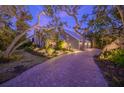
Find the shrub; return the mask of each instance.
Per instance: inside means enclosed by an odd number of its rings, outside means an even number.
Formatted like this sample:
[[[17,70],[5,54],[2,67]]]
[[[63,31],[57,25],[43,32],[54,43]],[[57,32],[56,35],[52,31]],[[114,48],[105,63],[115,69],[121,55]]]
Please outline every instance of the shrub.
[[[56,51],[54,49],[49,47],[49,48],[46,49],[47,54],[50,56]]]
[[[23,49],[29,47],[30,47],[34,44],[30,41],[28,41],[28,42],[19,47],[18,49]]]
[[[119,66],[122,67],[124,67],[124,50],[122,49],[115,49],[117,50],[107,51],[101,54],[99,58],[103,60],[108,60],[113,62]]]
[[[31,43],[33,44],[29,47],[32,49],[36,48],[38,46],[34,43]]]
[[[46,49],[50,47],[54,48],[56,45],[56,41],[51,39],[46,39],[45,43],[45,47]]]
[[[46,39],[45,44],[45,48],[47,49],[50,45],[50,40],[48,39]]]
[[[57,49],[64,50],[68,49],[68,45],[67,42],[61,40],[61,42],[60,40],[57,44]]]
[[[25,50],[29,52],[34,50],[36,48],[36,44],[33,43],[29,46],[27,46],[26,45]]]

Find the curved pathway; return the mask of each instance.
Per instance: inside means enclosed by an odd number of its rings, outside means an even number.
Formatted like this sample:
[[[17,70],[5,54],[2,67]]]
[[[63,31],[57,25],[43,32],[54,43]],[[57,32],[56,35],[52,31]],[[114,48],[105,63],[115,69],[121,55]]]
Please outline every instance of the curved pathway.
[[[93,54],[94,56],[97,52],[98,53],[95,49],[92,49],[82,52],[75,53],[66,55],[51,59],[49,61],[45,62],[42,64],[36,66],[30,69],[13,79],[1,85],[0,86],[11,86],[20,87],[33,87],[31,86],[38,87],[55,87],[53,86],[62,87],[93,87],[97,86],[98,87],[103,86],[107,86],[107,84],[101,73],[99,69],[93,60]]]

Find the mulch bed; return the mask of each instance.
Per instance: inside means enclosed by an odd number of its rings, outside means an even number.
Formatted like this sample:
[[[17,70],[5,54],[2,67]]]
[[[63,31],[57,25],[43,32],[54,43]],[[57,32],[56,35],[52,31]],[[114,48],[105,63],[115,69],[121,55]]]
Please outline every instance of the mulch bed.
[[[19,75],[25,71],[33,67],[46,61],[47,59],[48,61],[48,58],[41,56],[40,55],[40,60],[37,61],[37,59],[35,58],[33,59],[36,59],[36,62],[35,60],[24,59],[24,62],[23,59],[21,59],[22,61],[19,60],[14,62],[0,62],[0,68],[7,68],[5,69],[7,70],[2,72],[1,70],[0,75],[0,84],[1,84]]]
[[[33,63],[32,65],[32,62],[29,66],[19,65],[15,66],[12,70],[9,71],[9,70],[5,72],[1,73],[0,74],[0,84],[1,84],[9,80],[14,78],[22,73],[27,70],[39,64],[42,64],[40,63]],[[44,61],[45,63],[45,60]]]
[[[103,73],[104,78],[108,81],[108,85],[111,87],[124,87],[124,68],[121,68],[116,65],[118,64],[115,64],[112,62],[105,60],[104,61],[102,60],[103,61],[99,60],[98,56],[95,56],[94,59],[96,63],[99,67],[100,68],[102,73]]]

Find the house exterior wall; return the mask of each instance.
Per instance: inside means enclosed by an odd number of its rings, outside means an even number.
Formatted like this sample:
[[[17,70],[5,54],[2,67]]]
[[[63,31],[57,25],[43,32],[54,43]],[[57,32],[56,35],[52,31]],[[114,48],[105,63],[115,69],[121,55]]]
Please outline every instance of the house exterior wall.
[[[60,34],[60,38],[61,40],[65,40],[72,48],[82,50],[84,49],[84,38],[80,39],[82,40],[77,39],[71,35],[64,31],[63,30]],[[38,45],[40,47],[41,47],[45,44],[44,43],[41,37],[39,37],[40,32],[39,34],[36,30],[34,34],[34,40],[33,38],[34,43]],[[80,41],[81,41],[81,42],[80,43]]]
[[[74,38],[70,35],[63,31],[63,35],[66,41],[66,42],[70,44],[72,48],[76,49],[80,49],[79,42],[78,40]]]

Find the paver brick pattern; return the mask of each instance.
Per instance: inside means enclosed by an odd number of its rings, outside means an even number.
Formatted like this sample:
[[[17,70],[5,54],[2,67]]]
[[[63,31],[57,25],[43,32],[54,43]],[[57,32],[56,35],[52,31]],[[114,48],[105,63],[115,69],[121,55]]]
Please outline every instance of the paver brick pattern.
[[[76,53],[60,56],[56,58],[51,59],[28,70],[23,73],[15,78],[9,81],[8,81],[1,85],[0,86],[17,87],[104,87],[108,86],[106,81],[100,71],[100,70],[95,63],[93,59],[93,56],[99,52],[99,51],[95,49],[91,49],[89,50],[88,50]]]

